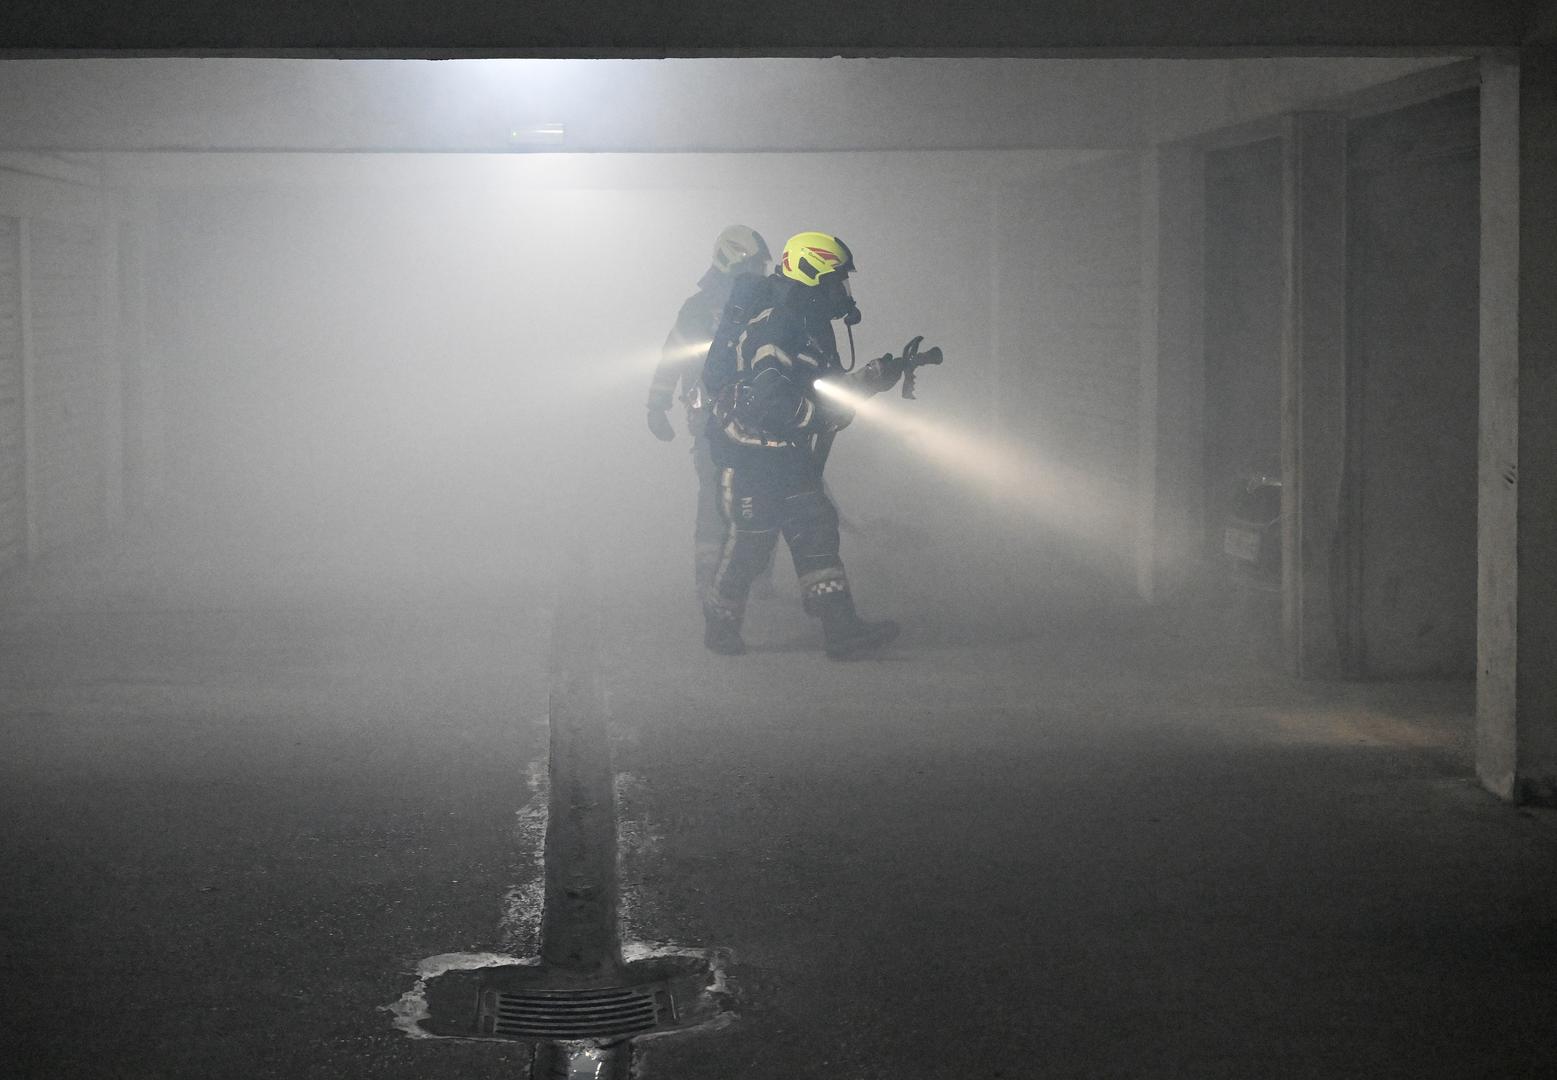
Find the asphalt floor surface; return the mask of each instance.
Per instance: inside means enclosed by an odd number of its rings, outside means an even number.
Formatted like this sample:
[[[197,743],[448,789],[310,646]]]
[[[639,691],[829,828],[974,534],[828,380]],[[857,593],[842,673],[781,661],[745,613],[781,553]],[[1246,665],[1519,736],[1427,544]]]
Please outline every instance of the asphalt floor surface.
[[[906,600],[903,637],[877,660],[839,665],[821,657],[812,625],[782,596],[754,605],[744,658],[707,655],[688,603],[608,602],[604,666],[620,805],[623,932],[633,942],[726,950],[734,1003],[729,1023],[641,1041],[637,1069],[646,1080],[933,1080],[1047,1077],[1528,1077],[1557,1075],[1557,824],[1551,813],[1502,805],[1472,782],[1469,684],[1302,683],[1217,653],[1227,646],[1132,606],[1032,605],[985,622]],[[407,1038],[389,1014],[423,956],[522,947],[503,925],[503,898],[538,872],[515,821],[546,748],[548,602],[524,591],[411,601],[322,593],[281,602],[211,603],[79,588],[63,598],[35,589],[0,608],[1,1073],[38,1078],[525,1077],[525,1046]]]

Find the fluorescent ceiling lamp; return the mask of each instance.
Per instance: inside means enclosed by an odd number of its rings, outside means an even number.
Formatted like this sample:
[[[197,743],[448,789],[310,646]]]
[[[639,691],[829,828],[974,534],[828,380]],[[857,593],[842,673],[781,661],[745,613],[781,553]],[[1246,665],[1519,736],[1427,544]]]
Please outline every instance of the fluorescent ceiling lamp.
[[[565,126],[560,123],[547,123],[538,125],[511,128],[508,138],[511,145],[539,145],[558,146],[565,141]]]

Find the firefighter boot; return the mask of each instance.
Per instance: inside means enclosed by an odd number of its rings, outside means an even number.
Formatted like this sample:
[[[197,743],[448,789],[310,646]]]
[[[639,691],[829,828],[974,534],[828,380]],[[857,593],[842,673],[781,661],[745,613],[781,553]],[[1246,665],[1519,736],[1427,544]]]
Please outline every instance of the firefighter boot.
[[[746,648],[740,634],[741,613],[726,606],[705,602],[703,610],[705,619],[704,647],[718,654],[731,656],[745,654]]]
[[[851,595],[845,590],[830,593],[816,598],[815,607],[822,623],[826,656],[838,660],[851,659],[887,644],[897,637],[900,628],[895,622],[888,620],[873,622],[861,619],[854,608]]]

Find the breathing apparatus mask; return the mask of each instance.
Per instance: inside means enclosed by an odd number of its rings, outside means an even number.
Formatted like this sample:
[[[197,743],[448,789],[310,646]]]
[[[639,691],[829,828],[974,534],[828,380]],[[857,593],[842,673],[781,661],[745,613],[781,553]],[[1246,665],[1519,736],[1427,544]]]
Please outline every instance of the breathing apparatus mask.
[[[833,273],[823,278],[817,287],[819,291],[818,302],[826,311],[830,319],[840,319],[849,327],[857,325],[862,321],[862,315],[852,295],[852,289],[847,274]]]
[[[826,321],[841,320],[847,330],[849,346],[849,363],[843,370],[852,371],[855,365],[855,351],[853,328],[862,321],[862,314],[854,300],[847,273],[834,273],[826,276],[817,285],[812,300],[815,313]]]

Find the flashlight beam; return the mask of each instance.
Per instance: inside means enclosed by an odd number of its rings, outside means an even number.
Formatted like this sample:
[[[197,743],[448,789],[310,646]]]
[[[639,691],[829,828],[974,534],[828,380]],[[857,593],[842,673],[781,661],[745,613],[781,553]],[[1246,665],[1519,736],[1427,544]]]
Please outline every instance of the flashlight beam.
[[[945,473],[972,484],[998,502],[1082,535],[1101,536],[1130,524],[1125,493],[1116,491],[1106,480],[1039,460],[1026,448],[966,430],[945,421],[906,413],[836,381],[823,379],[815,383],[816,392],[853,408],[857,418],[897,436],[909,449]]]

